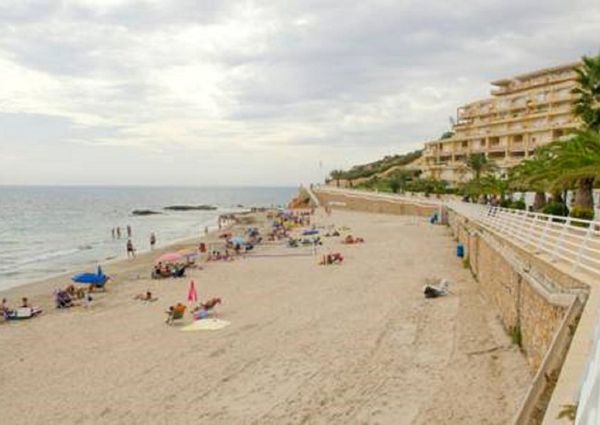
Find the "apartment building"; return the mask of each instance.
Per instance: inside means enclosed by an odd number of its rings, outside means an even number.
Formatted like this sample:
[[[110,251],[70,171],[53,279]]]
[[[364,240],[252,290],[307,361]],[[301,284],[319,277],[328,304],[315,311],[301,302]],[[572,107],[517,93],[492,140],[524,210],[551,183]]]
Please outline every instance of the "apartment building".
[[[577,96],[571,92],[576,85],[576,69],[581,65],[579,61],[492,82],[492,97],[461,106],[457,110],[454,134],[451,138],[426,143],[422,160],[422,176],[445,180],[456,183],[468,180],[471,176],[465,166],[465,161],[470,154],[483,153],[497,164],[501,173],[531,155],[536,148],[559,139],[575,129],[578,123],[572,112],[572,105]]]

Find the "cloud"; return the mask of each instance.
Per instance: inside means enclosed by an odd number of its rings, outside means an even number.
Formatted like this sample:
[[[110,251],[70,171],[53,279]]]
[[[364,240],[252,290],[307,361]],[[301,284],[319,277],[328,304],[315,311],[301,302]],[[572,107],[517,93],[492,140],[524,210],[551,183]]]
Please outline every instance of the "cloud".
[[[377,0],[366,2],[300,0],[284,2],[261,1],[57,0],[4,0],[0,6],[0,112],[13,121],[10,138],[0,139],[2,146],[43,139],[47,164],[29,167],[39,155],[29,147],[21,149],[11,165],[21,181],[34,183],[39,181],[113,183],[135,178],[150,183],[159,179],[153,171],[175,160],[179,170],[168,170],[167,180],[176,185],[184,175],[206,183],[294,183],[321,178],[321,171],[313,166],[295,166],[299,158],[319,158],[332,169],[419,147],[421,142],[435,138],[448,128],[448,119],[460,104],[487,96],[493,79],[574,60],[584,54],[595,54],[600,48],[597,39],[600,5],[594,0],[527,2],[512,0],[458,1]],[[56,169],[70,159],[78,162],[90,155],[98,158],[100,171],[113,166],[113,173],[97,172],[82,176]],[[129,175],[130,168],[143,175]],[[60,121],[61,131],[52,126]]]

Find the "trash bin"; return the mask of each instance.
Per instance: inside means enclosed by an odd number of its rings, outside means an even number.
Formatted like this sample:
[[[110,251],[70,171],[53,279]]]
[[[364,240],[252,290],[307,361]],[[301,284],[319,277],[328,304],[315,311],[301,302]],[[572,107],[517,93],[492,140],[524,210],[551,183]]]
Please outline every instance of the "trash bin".
[[[456,253],[457,257],[462,258],[464,257],[464,248],[463,244],[459,243],[458,242],[456,249]]]

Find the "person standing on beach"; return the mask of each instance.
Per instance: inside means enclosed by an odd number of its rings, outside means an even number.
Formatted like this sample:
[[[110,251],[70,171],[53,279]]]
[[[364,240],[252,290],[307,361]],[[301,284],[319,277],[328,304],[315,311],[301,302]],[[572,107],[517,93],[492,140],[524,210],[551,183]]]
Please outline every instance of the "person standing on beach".
[[[151,250],[153,250],[155,246],[156,242],[156,237],[154,232],[152,232],[150,236],[150,240]]]
[[[132,230],[130,225],[128,223],[127,227],[126,225],[127,233],[128,238],[131,238],[132,234]]]
[[[113,227],[111,231],[112,237],[112,239],[115,239],[116,235],[116,231],[114,227]]]
[[[121,237],[121,230],[120,226],[117,226],[116,230],[117,238],[120,239]]]
[[[128,258],[131,257],[135,258],[135,250],[132,243],[131,239],[128,239],[126,247],[127,249],[127,254]]]

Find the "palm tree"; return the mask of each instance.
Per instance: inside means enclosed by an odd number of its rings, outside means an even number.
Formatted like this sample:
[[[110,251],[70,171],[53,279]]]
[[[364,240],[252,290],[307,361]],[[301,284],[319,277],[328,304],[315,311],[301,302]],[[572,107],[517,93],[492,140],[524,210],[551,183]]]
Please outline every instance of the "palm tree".
[[[579,132],[575,138],[564,144],[573,144],[572,148],[563,149],[558,152],[565,157],[563,162],[572,166],[581,166],[578,170],[572,168],[566,169],[567,173],[563,181],[572,183],[573,176],[578,175],[576,180],[577,188],[575,199],[575,207],[593,212],[593,185],[598,172],[589,166],[595,162],[591,157],[587,162],[585,156],[590,148],[594,152],[594,140],[598,140],[600,132],[600,55],[593,57],[583,57],[583,66],[576,71],[578,75],[577,80],[579,85],[572,91],[579,96],[574,105],[573,111],[583,122],[583,132]],[[584,156],[579,158],[580,154]]]
[[[508,180],[500,178],[494,175],[490,175],[483,177],[480,181],[482,190],[484,194],[494,195],[499,197],[500,201],[504,201],[508,192],[509,188],[509,184]]]
[[[481,175],[494,170],[497,168],[494,162],[490,160],[482,153],[472,154],[468,157],[466,163],[467,168],[473,173],[475,181],[480,181]]]
[[[578,132],[566,142],[554,142],[547,146],[548,153],[551,157],[549,170],[552,170],[552,186],[557,187],[567,187],[576,185],[575,207],[593,212],[593,189],[596,178],[600,178],[600,132],[592,130],[583,130]]]
[[[594,57],[583,57],[583,66],[575,71],[579,74],[577,78],[578,86],[572,91],[579,96],[575,103],[573,111],[583,122],[585,128],[597,131],[600,131],[600,54]]]
[[[509,171],[509,181],[510,187],[514,190],[525,192],[530,190],[535,192],[535,196],[533,205],[533,209],[537,211],[542,209],[546,203],[546,192],[550,191],[553,192],[553,198],[556,202],[560,197],[560,190],[553,190],[552,182],[560,175],[559,171],[553,169],[550,165],[550,152],[546,149],[538,149],[533,157],[525,160]]]

